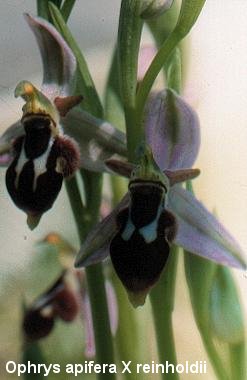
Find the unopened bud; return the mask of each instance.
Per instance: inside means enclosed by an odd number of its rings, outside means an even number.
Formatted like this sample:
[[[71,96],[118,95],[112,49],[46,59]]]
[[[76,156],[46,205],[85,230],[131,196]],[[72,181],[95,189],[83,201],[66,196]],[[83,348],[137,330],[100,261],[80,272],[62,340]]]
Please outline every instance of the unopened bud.
[[[145,19],[146,19],[158,16],[160,15],[169,9],[170,9],[171,6],[173,2],[173,0],[144,0],[142,1],[141,12],[141,17]]]

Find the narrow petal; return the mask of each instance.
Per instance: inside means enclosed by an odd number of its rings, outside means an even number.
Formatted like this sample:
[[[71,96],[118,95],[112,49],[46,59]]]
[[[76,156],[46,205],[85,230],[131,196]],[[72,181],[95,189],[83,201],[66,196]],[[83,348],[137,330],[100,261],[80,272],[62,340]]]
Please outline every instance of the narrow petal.
[[[183,99],[170,89],[151,95],[146,108],[146,114],[145,123],[147,142],[151,147],[156,161],[159,166],[162,170],[167,169],[175,169],[188,168],[192,166],[197,156],[199,148],[200,142],[199,120],[196,114],[193,110]]]
[[[120,210],[125,207],[129,205],[129,197],[128,192],[119,203],[109,215],[95,226],[90,232],[87,237],[80,250],[76,258],[75,267],[79,267],[92,265],[105,259],[109,254],[109,244],[116,232],[116,217]]]
[[[53,99],[57,96],[64,96],[71,95],[73,91],[74,77],[76,70],[76,60],[70,48],[55,28],[48,22],[39,17],[35,17],[25,14],[25,18],[33,32],[36,38],[40,51],[43,64],[43,85],[42,90],[47,97]]]
[[[125,135],[114,127],[109,123],[103,120],[99,119],[84,111],[77,109],[72,109],[61,121],[61,123],[64,128],[65,133],[71,136],[76,140],[80,147],[82,167],[89,170],[96,171],[100,171],[107,170],[104,161],[116,153],[121,156],[126,156],[127,152]]]
[[[175,241],[176,244],[193,253],[221,264],[243,269],[246,267],[246,260],[242,250],[235,240],[215,217],[189,192],[177,185],[176,185],[170,190],[168,203],[168,207],[176,216],[178,223],[178,232]]]
[[[182,169],[178,170],[164,170],[164,174],[169,178],[170,186],[196,178],[200,173],[200,169]],[[122,161],[114,158],[111,158],[105,161],[105,165],[112,171],[116,173],[125,177],[130,178],[132,172],[136,167],[135,165],[126,161]]]

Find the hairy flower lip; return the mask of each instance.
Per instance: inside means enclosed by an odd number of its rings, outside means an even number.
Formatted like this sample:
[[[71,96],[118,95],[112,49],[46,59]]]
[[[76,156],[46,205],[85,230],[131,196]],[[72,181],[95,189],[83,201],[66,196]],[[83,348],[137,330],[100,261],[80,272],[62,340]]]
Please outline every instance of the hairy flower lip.
[[[25,103],[22,108],[23,112],[23,116],[21,120],[23,135],[13,141],[13,158],[6,172],[6,184],[8,192],[15,205],[27,214],[27,224],[32,231],[38,224],[42,215],[52,207],[61,189],[62,185],[63,179],[72,175],[79,168],[80,158],[79,150],[76,142],[64,134],[60,126],[60,115],[54,103],[49,99],[31,83],[27,81],[20,81],[16,88],[15,96],[20,96],[24,99]],[[77,103],[78,98],[75,102],[70,103],[70,107]]]
[[[222,231],[222,235],[218,243],[213,237],[208,235],[202,230],[201,235],[196,235],[199,233],[197,228],[190,224],[184,224],[184,222],[174,209],[173,202],[171,205],[171,200],[168,195],[168,200],[167,209],[171,211],[175,216],[178,222],[178,232],[176,237],[174,243],[189,250],[192,254],[198,255],[206,259],[209,259],[219,264],[233,267],[242,270],[246,270],[246,260],[243,250],[222,225],[218,222],[216,218],[206,210],[206,208],[191,194],[191,199],[202,208],[203,213],[199,215],[198,220],[205,218],[210,217],[212,221],[207,228],[213,233],[216,224]],[[129,205],[129,194],[127,193],[121,201],[105,219],[97,224],[91,231],[82,245],[75,260],[75,268],[88,266],[104,260],[109,256],[109,245],[112,238],[116,232],[116,225],[115,220],[116,216],[120,210]],[[179,194],[182,190],[182,193],[188,195],[189,192],[183,189],[179,186],[175,184],[174,189],[179,189]],[[172,186],[169,195],[173,193],[173,198],[181,201],[180,194],[174,196],[174,191]],[[224,247],[224,244],[230,244],[229,247]],[[187,231],[193,231],[187,236]]]

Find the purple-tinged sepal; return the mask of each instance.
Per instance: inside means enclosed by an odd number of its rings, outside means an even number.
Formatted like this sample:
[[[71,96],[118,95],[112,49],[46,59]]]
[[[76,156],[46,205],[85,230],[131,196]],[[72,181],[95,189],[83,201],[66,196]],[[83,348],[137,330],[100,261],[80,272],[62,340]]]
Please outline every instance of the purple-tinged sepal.
[[[168,170],[164,170],[164,173],[166,177],[168,177],[169,181],[169,185],[170,187],[178,183],[181,183],[186,181],[191,180],[199,176],[200,172],[200,170],[196,168],[197,169],[187,168],[189,169]],[[105,161],[105,163],[106,167],[116,174],[129,178],[131,177],[131,174],[136,167],[136,165],[126,161],[121,160],[114,158],[110,158]]]
[[[72,94],[75,86],[76,62],[75,56],[66,42],[53,25],[39,17],[34,17],[28,14],[24,14],[25,18],[35,36],[41,55],[43,66],[43,84],[41,90],[49,99],[53,100],[58,96],[67,96]]]
[[[18,84],[15,93],[16,96],[21,96],[26,102],[23,108],[23,116],[21,120],[21,124],[23,129],[23,134],[19,137],[15,139],[12,145],[13,151],[13,159],[6,173],[6,183],[7,189],[14,203],[28,215],[27,222],[31,229],[36,227],[43,213],[50,209],[58,195],[62,185],[63,179],[73,174],[79,166],[80,160],[80,156],[79,149],[75,141],[63,134],[59,121],[60,119],[59,112],[53,103],[41,92],[33,86],[30,82],[23,81]]]
[[[198,153],[200,142],[200,137],[199,120],[197,115],[193,109],[178,95],[172,89],[168,89],[151,95],[148,101],[145,112],[145,127],[147,143],[150,145],[156,162],[161,170],[174,170],[178,169],[189,168],[193,165]]]
[[[182,246],[185,250],[220,264],[241,269],[246,269],[246,258],[240,246],[220,222],[216,218],[213,214],[212,214],[197,200],[193,194],[177,185],[173,187],[169,194],[167,207],[174,213],[178,222],[178,229],[175,241],[177,245]]]

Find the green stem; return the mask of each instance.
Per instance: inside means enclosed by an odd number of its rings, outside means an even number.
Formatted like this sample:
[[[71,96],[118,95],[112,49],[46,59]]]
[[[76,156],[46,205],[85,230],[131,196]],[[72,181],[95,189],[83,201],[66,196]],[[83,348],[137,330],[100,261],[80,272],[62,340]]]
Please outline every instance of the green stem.
[[[83,226],[85,225],[85,208],[82,202],[80,192],[77,183],[76,175],[69,180],[65,181],[65,184],[67,192],[69,197],[70,203],[77,227],[80,240],[81,241],[84,239],[85,233]]]
[[[181,74],[182,76],[181,69],[181,52],[179,48],[180,47],[176,47],[173,52],[171,57],[171,61],[166,70],[167,84],[168,88],[170,88],[174,90],[179,94],[181,91]]]
[[[159,357],[160,362],[165,363],[167,361],[175,366],[177,362],[173,331],[172,320],[172,314],[174,306],[175,285],[177,268],[178,256],[177,247],[173,246],[165,269],[158,283],[150,293],[150,297],[153,313]],[[168,372],[161,375],[164,380],[178,380],[179,378],[177,373]]]
[[[143,132],[141,126],[136,124],[135,113],[136,100],[137,78],[138,57],[143,21],[140,16],[141,0],[122,0],[119,20],[118,41],[119,74],[121,94],[125,115],[127,140],[128,156],[130,161],[134,162],[135,160],[136,147],[143,138]]]
[[[122,284],[119,280],[115,273],[113,273],[112,280],[116,294],[118,302],[118,308],[119,318],[118,327],[116,335],[116,346],[118,354],[119,360],[127,362],[130,360],[132,361],[131,368],[135,368],[137,363],[140,361],[139,352],[140,354],[140,347],[143,350],[139,345],[140,339],[140,332],[138,329],[138,325],[133,307],[130,303],[125,290]],[[121,376],[127,380],[136,380],[137,376],[134,370],[132,373],[125,373]]]
[[[138,355],[139,351],[137,345],[139,334],[135,313],[129,302],[126,292],[121,283],[114,272],[111,279],[116,293],[118,304],[118,310],[119,318],[118,327],[115,339],[118,358],[127,362],[131,359],[133,366],[135,366],[138,361]],[[105,94],[105,115],[107,120],[118,127],[121,127],[122,122],[123,112],[120,99],[119,80],[116,69],[117,65],[117,55],[115,50],[113,57],[109,73]],[[127,180],[118,176],[112,175],[111,178],[111,184],[113,200],[112,203],[113,207],[120,201],[126,192],[127,188]],[[136,380],[136,373],[128,373],[126,372],[122,375],[125,380]],[[133,346],[133,340],[135,343]]]
[[[154,82],[158,74],[163,67],[166,63],[168,59],[180,40],[177,35],[172,33],[167,39],[164,43],[161,48],[158,52],[153,60],[142,81],[138,89],[136,103],[136,113],[139,120],[142,118],[144,108],[146,100]]]
[[[110,328],[108,308],[106,298],[105,285],[102,267],[101,263],[93,266],[86,268],[86,274],[93,320],[95,344],[96,348],[96,359],[99,364],[107,363],[109,364],[114,363],[114,354],[112,338]],[[70,181],[66,181],[66,186],[78,233],[81,243],[83,242],[87,233],[97,221],[98,217],[99,201],[101,194],[101,181],[99,177],[95,182],[95,186],[90,188],[92,189],[91,194],[85,194],[88,201],[88,207],[85,208],[82,201],[76,178],[74,176]],[[111,380],[115,380],[116,378],[115,374],[109,373],[99,373],[97,376],[98,380],[108,379]],[[87,214],[91,216],[89,220],[87,217]]]

